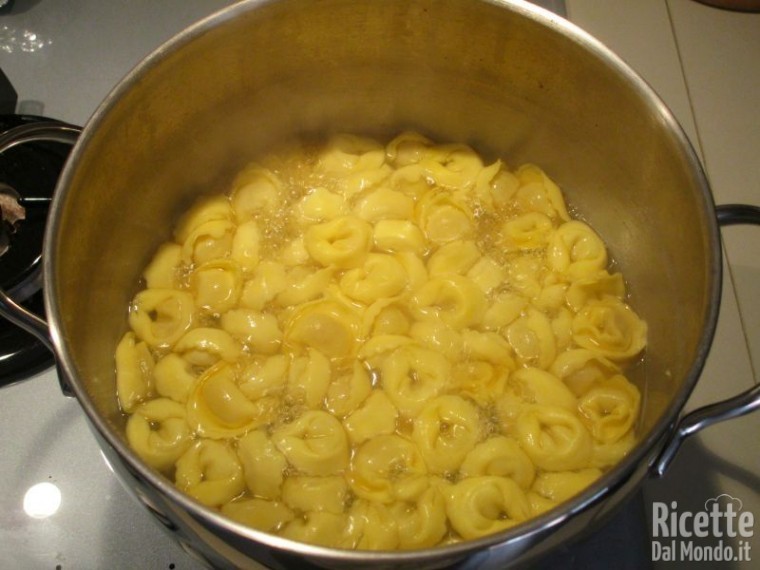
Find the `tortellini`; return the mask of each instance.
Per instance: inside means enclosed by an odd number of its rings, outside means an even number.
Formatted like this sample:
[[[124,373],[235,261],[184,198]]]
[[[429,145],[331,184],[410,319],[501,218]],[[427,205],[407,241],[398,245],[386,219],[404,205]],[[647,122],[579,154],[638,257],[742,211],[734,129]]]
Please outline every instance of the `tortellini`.
[[[422,320],[429,318],[438,318],[455,328],[459,329],[474,325],[482,320],[487,306],[487,301],[483,292],[474,282],[467,278],[459,275],[452,274],[432,278],[415,292],[411,300],[413,314]]]
[[[136,335],[149,346],[157,348],[171,347],[193,324],[194,309],[194,303],[192,295],[188,292],[174,289],[146,289],[136,295],[129,313],[129,324]]]
[[[215,314],[219,314],[237,306],[242,287],[242,270],[234,261],[224,260],[206,262],[195,269],[190,276],[190,287],[194,296],[195,302],[199,309]]]
[[[232,181],[227,195],[202,196],[179,221],[170,241],[160,245],[147,265],[127,315],[129,327],[115,350],[116,396],[126,420],[126,439],[137,456],[175,481],[178,488],[234,521],[286,538],[336,548],[383,550],[427,548],[495,534],[543,513],[583,491],[634,448],[641,405],[640,389],[626,375],[626,365],[636,360],[646,347],[647,326],[630,305],[623,274],[612,270],[611,255],[600,236],[586,223],[571,219],[560,188],[537,166],[528,164],[511,171],[500,159],[489,163],[464,144],[439,144],[409,131],[384,144],[355,135],[335,135],[323,144],[305,143],[250,163]]]
[[[270,500],[280,499],[286,469],[288,465],[286,457],[278,449],[264,430],[259,429],[249,432],[238,441],[237,452],[242,466],[247,487],[255,496]]]
[[[645,347],[647,326],[633,311],[629,306],[618,299],[611,297],[598,301],[590,301],[578,312],[573,320],[572,327],[573,340],[581,347],[593,350],[614,361],[627,359],[636,355]]]
[[[279,327],[279,323],[274,315],[267,313],[262,313],[248,309],[231,309],[222,315],[220,319],[220,326],[232,336],[238,339],[260,354],[272,354],[278,351],[282,340],[282,332]]]
[[[351,524],[353,543],[353,548],[365,550],[392,550],[398,548],[400,539],[398,526],[395,516],[386,505],[362,499],[356,499],[350,508],[349,517]]]
[[[424,406],[415,420],[412,438],[417,445],[430,471],[439,474],[457,471],[467,454],[481,438],[481,428],[479,414],[476,406],[468,400],[454,395],[444,395],[430,401]]]
[[[592,451],[592,436],[575,413],[562,407],[546,405],[535,405],[524,410],[517,418],[515,432],[521,446],[537,467],[546,471],[561,471],[579,469],[588,466]]]
[[[126,429],[127,440],[134,451],[150,465],[160,470],[166,469],[172,466],[191,445],[191,430],[187,423],[185,410],[183,406],[169,399],[160,398],[146,402],[135,409],[128,421]]]
[[[308,252],[314,260],[325,266],[334,265],[343,268],[351,268],[361,266],[372,245],[372,226],[367,222],[357,217],[345,216],[312,226],[307,230],[305,235]]]
[[[578,406],[582,420],[586,425],[596,440],[605,444],[615,443],[625,436],[631,429],[639,414],[640,395],[637,389],[627,380],[622,376],[618,375],[592,388],[580,398]]]
[[[317,187],[312,190],[301,199],[298,204],[298,213],[304,222],[309,223],[324,221],[348,214],[348,205],[345,199],[339,194],[332,192],[326,188],[322,187]]]
[[[513,348],[521,364],[525,366],[536,366],[544,369],[549,367],[556,357],[557,349],[557,340],[548,317],[543,313],[534,308],[529,308],[521,316],[506,327],[505,334]]]
[[[340,515],[344,512],[349,492],[348,484],[343,476],[333,476],[316,477],[306,476],[291,476],[284,481],[282,491],[283,500],[289,507],[295,511],[307,512],[312,511],[328,512]]]
[[[266,532],[277,532],[286,524],[295,518],[294,514],[283,502],[254,498],[248,499],[234,500],[225,504],[221,508],[221,512],[232,520]]]
[[[464,274],[472,268],[482,255],[475,241],[465,240],[452,242],[439,247],[429,258],[427,264],[428,270],[431,276],[435,276],[447,273]]]
[[[257,163],[252,163],[237,176],[232,185],[229,204],[237,222],[242,224],[251,219],[257,219],[275,212],[281,206],[284,189],[284,185],[277,174]]]
[[[161,288],[168,289],[174,288],[178,283],[182,258],[182,247],[178,244],[170,242],[161,246],[156,253],[148,266],[143,273],[144,280],[148,288],[153,289]]]
[[[316,349],[308,349],[307,355],[295,357],[292,361],[289,368],[287,389],[288,395],[293,401],[304,404],[307,408],[314,409],[323,401],[328,389],[331,377],[331,367],[329,359]]]
[[[434,190],[423,195],[416,207],[416,216],[420,227],[429,241],[438,245],[469,238],[474,235],[473,215],[469,209],[448,192]]]
[[[396,424],[398,417],[398,411],[383,390],[374,389],[366,398],[361,406],[350,414],[343,422],[344,427],[351,442],[358,444],[380,435],[391,435],[396,429]]]
[[[374,190],[359,198],[354,209],[355,214],[366,221],[373,222],[390,219],[396,220],[401,219],[408,219],[412,216],[415,203],[413,199],[399,191],[385,187],[381,187]]]
[[[153,372],[155,366],[152,355],[144,342],[137,342],[134,333],[125,334],[119,343],[115,352],[116,370],[116,386],[117,396],[123,410],[129,413],[133,412],[139,403],[149,398],[152,394],[155,381]]]
[[[386,254],[369,253],[363,267],[349,270],[343,276],[340,282],[341,290],[349,297],[362,303],[369,304],[380,299],[393,297],[401,293],[407,287],[407,276],[404,266],[393,256]]]
[[[331,138],[320,152],[315,169],[319,173],[330,175],[336,182],[336,187],[343,195],[351,196],[374,186],[389,175],[388,168],[384,164],[385,152],[383,146],[374,140],[347,134],[340,134]]]
[[[554,229],[551,219],[546,215],[539,212],[530,212],[509,220],[504,223],[501,229],[501,239],[504,246],[508,251],[517,250],[517,251],[538,249],[546,245]]]
[[[302,516],[293,520],[282,529],[279,534],[289,539],[314,544],[326,546],[335,546],[345,548],[350,546],[350,535],[347,536],[346,531],[349,521],[346,515],[322,511],[309,511]]]
[[[487,476],[498,476],[507,477],[513,480],[523,489],[529,489],[535,477],[535,467],[531,460],[523,450],[515,439],[502,436],[497,436],[488,439],[476,445],[466,456],[460,468],[460,472],[464,477]]]
[[[391,503],[398,500],[407,501],[416,499],[428,486],[428,470],[421,452],[413,442],[396,434],[377,436],[367,441],[357,448],[352,458],[348,477],[353,491],[358,497],[381,503]]]
[[[324,300],[320,300],[300,306],[286,323],[284,334],[284,342],[295,350],[310,348],[316,349],[330,357],[346,357],[351,356],[356,352],[360,322],[358,311],[355,307],[348,304]]]
[[[219,361],[232,362],[236,361],[241,352],[241,348],[238,342],[225,330],[211,327],[199,327],[190,330],[177,341],[174,347],[174,351],[192,364],[201,367],[207,367]]]
[[[438,544],[444,537],[447,531],[447,515],[445,507],[445,499],[436,487],[432,486],[425,491],[414,502],[397,502],[390,507],[398,526],[399,532],[399,548],[404,549],[428,548]]]
[[[311,410],[306,412],[294,421],[281,427],[273,433],[273,440],[276,446],[296,469],[308,475],[330,475],[342,472],[348,464],[349,456],[349,449],[348,438],[342,425],[335,417],[324,411]]]
[[[575,396],[558,378],[547,372],[537,368],[522,368],[511,375],[504,391],[504,398],[511,399],[518,399],[526,405],[552,405],[573,411],[578,404]]]
[[[188,421],[196,433],[212,439],[224,439],[241,435],[251,430],[270,423],[277,413],[277,402],[269,398],[261,398],[251,402],[237,383],[235,369],[227,363],[221,362],[207,370],[199,379],[189,397],[187,407]]]
[[[600,237],[587,225],[574,219],[562,225],[554,232],[550,239],[547,251],[547,263],[551,269],[565,275],[571,279],[578,279],[592,275],[603,269],[607,264],[607,255],[605,246]]]
[[[474,539],[509,528],[530,517],[530,507],[524,491],[510,478],[494,476],[478,476],[466,478],[448,488],[447,512],[453,528],[465,539]]]
[[[334,378],[328,387],[325,398],[325,408],[338,418],[343,418],[358,408],[370,394],[372,389],[371,382],[368,372],[362,364],[355,362],[352,370]]]
[[[536,493],[540,496],[551,501],[555,504],[568,499],[582,491],[601,476],[601,470],[594,468],[588,468],[575,471],[545,472],[539,475],[536,479],[532,489]]]
[[[234,225],[232,221],[226,220],[213,220],[202,224],[196,228],[184,242],[182,249],[182,259],[185,263],[200,264],[229,256],[234,240]]]
[[[423,254],[426,249],[426,243],[425,238],[420,229],[411,220],[406,220],[384,219],[379,221],[374,225],[373,234],[373,242],[376,249],[386,252],[409,252],[417,254]]]
[[[537,165],[526,164],[516,170],[515,175],[518,181],[518,186],[514,193],[513,199],[516,209],[525,212],[538,212],[543,213],[554,220],[568,222],[570,218],[560,189]]]
[[[186,451],[176,462],[175,482],[178,487],[202,503],[209,506],[220,506],[232,500],[243,492],[245,485],[242,466],[230,443],[201,439]]]
[[[399,347],[386,357],[383,362],[381,373],[383,388],[390,399],[400,411],[408,416],[416,416],[430,399],[442,393],[445,389],[450,376],[451,364],[445,356],[435,351],[412,344]]]
[[[172,352],[161,358],[155,365],[153,369],[153,376],[157,393],[172,399],[180,403],[186,403],[190,393],[197,382],[197,376],[194,372],[195,367],[189,362],[181,356]]]

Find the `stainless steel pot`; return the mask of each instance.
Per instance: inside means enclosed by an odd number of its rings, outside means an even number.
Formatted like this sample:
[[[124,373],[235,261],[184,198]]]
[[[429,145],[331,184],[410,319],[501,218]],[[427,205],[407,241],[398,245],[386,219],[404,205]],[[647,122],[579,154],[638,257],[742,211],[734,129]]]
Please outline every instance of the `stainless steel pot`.
[[[619,59],[591,37],[560,18],[518,0],[252,0],[236,4],[186,30],[148,57],[115,88],[88,123],[67,162],[54,201],[44,248],[44,283],[49,325],[26,314],[5,295],[0,295],[0,308],[15,321],[49,341],[58,358],[63,384],[78,398],[108,459],[122,480],[188,549],[217,566],[246,567],[258,560],[272,567],[311,564],[328,567],[440,567],[457,562],[498,568],[529,560],[575,537],[613,511],[647,476],[663,474],[683,438],[705,426],[760,406],[759,387],[681,418],[681,412],[707,356],[718,316],[721,280],[721,253],[717,221],[759,223],[760,209],[732,205],[716,210],[697,157],[671,114],[646,84]],[[505,157],[513,166],[527,160],[541,165],[565,190],[571,205],[600,232],[628,279],[634,305],[649,325],[649,346],[644,364],[632,376],[645,396],[639,444],[627,458],[586,491],[555,510],[508,531],[464,544],[410,552],[349,552],[296,543],[236,525],[182,494],[165,478],[146,467],[127,447],[114,390],[113,349],[126,327],[125,309],[136,290],[138,277],[157,245],[166,239],[177,216],[200,192],[223,190],[233,174],[255,154],[291,137],[346,131],[384,137],[405,129],[416,129],[437,140],[467,142],[486,155]],[[0,136],[0,150],[44,134],[26,131]]]

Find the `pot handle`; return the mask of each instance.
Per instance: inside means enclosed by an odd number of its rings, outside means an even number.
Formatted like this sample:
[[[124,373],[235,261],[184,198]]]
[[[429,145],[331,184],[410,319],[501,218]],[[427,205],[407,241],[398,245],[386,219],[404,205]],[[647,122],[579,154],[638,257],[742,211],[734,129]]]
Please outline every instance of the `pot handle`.
[[[11,128],[0,135],[0,154],[18,145],[33,142],[57,142],[72,145],[76,143],[81,132],[81,128],[63,123],[49,122],[38,122],[26,124]],[[47,322],[38,316],[17,303],[0,287],[0,316],[35,336],[39,341],[55,355],[55,351]],[[58,377],[64,395],[72,395],[70,387],[66,384],[64,375],[59,371]]]
[[[713,424],[747,414],[760,408],[760,383],[753,387],[731,398],[696,409],[682,418],[678,424],[674,434],[654,464],[653,473],[659,477],[663,476],[686,438]],[[717,220],[720,226],[743,224],[760,225],[760,207],[751,205],[737,204],[727,204],[716,207]]]

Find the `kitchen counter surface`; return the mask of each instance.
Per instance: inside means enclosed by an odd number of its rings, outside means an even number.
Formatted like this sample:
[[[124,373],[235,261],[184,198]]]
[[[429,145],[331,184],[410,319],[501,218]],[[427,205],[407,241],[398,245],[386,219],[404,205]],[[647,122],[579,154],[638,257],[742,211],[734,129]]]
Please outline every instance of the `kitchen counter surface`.
[[[702,159],[717,204],[744,203],[760,205],[760,107],[756,104],[760,88],[760,14],[729,12],[688,0],[567,0],[568,18],[605,43],[648,81],[675,114]],[[741,502],[742,510],[760,519],[760,414],[756,413],[714,426],[692,437],[680,451],[665,478],[645,484],[645,505],[651,513],[653,503],[678,503],[678,513],[704,511],[705,502],[724,493]],[[758,383],[757,368],[760,364],[760,238],[757,227],[729,227],[722,230],[725,254],[723,296],[717,334],[705,368],[686,410],[734,395]],[[759,562],[730,560],[707,565],[714,568],[755,568]],[[656,568],[692,567],[694,560],[655,561]],[[746,541],[760,561],[760,527],[756,523],[754,536]],[[716,544],[715,536],[705,540],[705,544]],[[741,537],[735,537],[734,543],[737,547]]]

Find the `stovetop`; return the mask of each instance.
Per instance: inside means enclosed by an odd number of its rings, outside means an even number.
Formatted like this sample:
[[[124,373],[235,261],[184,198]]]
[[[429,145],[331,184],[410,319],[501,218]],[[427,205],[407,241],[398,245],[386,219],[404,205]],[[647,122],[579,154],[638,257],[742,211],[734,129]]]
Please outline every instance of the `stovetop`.
[[[127,493],[109,469],[87,425],[77,401],[62,396],[54,368],[48,367],[27,381],[0,390],[0,432],[5,437],[0,459],[0,479],[5,484],[0,499],[0,568],[47,569],[131,568],[188,570],[205,567],[180,548]],[[0,7],[0,52],[4,71],[19,92],[18,112],[47,116],[82,125],[111,88],[136,63],[158,45],[189,24],[233,2],[222,0],[101,1],[82,0],[63,2],[16,0],[9,11]],[[545,568],[646,568],[649,564],[647,532],[642,497],[636,496],[605,528],[576,545],[560,549],[538,565]],[[563,0],[535,2],[564,15]]]

